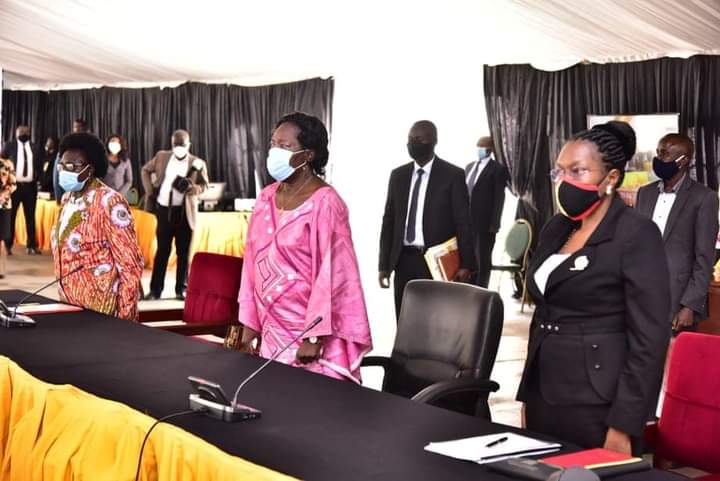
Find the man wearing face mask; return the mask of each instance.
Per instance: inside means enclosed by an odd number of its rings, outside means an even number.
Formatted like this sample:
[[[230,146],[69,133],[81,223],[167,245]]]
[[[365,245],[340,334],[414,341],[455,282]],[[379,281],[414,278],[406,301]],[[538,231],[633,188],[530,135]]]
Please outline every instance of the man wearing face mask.
[[[9,159],[14,166],[17,183],[17,189],[12,195],[11,226],[11,236],[7,245],[8,253],[11,254],[12,243],[14,242],[16,214],[20,204],[22,203],[26,226],[27,240],[27,254],[40,254],[37,244],[35,229],[35,211],[37,199],[37,182],[42,169],[43,154],[30,139],[30,128],[26,125],[19,125],[16,130],[16,140],[6,144],[0,153],[0,158]]]
[[[718,230],[718,197],[714,192],[690,178],[689,169],[693,155],[693,143],[687,136],[675,133],[664,136],[658,143],[657,154],[653,161],[653,170],[660,180],[643,187],[638,191],[636,209],[644,216],[652,219],[661,231],[670,272],[671,292],[672,325],[675,332],[693,328],[697,322],[707,317],[707,295],[712,274],[715,255],[714,248]]]
[[[505,189],[509,176],[506,168],[494,159],[494,146],[492,138],[486,136],[480,138],[477,143],[478,159],[466,166],[465,170],[467,187],[470,198],[470,215],[477,266],[476,285],[487,288],[492,267],[492,252],[495,242],[496,235],[499,229],[505,197]]]
[[[469,214],[469,198],[463,170],[437,157],[434,152],[437,141],[437,129],[431,121],[423,120],[415,123],[409,131],[407,147],[409,155],[413,161],[393,170],[390,177],[381,233],[379,259],[379,282],[381,288],[389,288],[390,273],[395,272],[394,287],[396,316],[399,316],[405,284],[414,279],[432,279],[424,258],[426,248],[442,243],[453,237],[457,237],[461,263],[461,267],[453,280],[463,282],[469,281],[475,268]]]
[[[157,221],[157,250],[154,262],[149,293],[144,298],[148,300],[159,299],[163,291],[165,275],[172,242],[174,238],[177,258],[176,283],[176,299],[184,300],[186,288],[190,245],[198,211],[198,195],[204,191],[208,183],[207,169],[205,161],[188,152],[191,146],[189,133],[184,130],[177,130],[171,135],[172,151],[162,150],[143,166],[141,173],[142,181],[145,192],[145,210],[156,213]]]

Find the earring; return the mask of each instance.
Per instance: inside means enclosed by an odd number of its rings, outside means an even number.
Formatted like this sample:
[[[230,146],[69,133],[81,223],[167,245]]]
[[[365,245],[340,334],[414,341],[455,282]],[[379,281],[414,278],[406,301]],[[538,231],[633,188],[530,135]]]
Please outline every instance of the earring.
[[[607,195],[611,195],[613,192],[612,185],[608,184],[606,188],[606,193]]]

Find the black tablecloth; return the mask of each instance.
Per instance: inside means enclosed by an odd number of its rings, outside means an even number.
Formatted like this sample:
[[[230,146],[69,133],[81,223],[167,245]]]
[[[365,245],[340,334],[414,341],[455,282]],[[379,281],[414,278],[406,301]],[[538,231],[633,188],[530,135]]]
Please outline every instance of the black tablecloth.
[[[229,453],[289,475],[308,480],[508,480],[481,466],[426,452],[422,448],[429,442],[506,431],[510,428],[361,387],[273,362],[266,371],[248,384],[241,393],[239,401],[262,410],[262,419],[229,425],[198,414],[170,421]],[[36,315],[37,328],[0,329],[0,353],[12,359],[34,376],[51,383],[69,383],[96,395],[123,403],[156,417],[187,409],[190,389],[186,376],[193,375],[220,382],[230,397],[239,382],[261,364],[259,359],[213,346],[200,341],[91,312]],[[683,479],[666,473],[652,471],[613,479],[626,481]],[[11,305],[21,297],[21,291],[1,291],[0,298]]]

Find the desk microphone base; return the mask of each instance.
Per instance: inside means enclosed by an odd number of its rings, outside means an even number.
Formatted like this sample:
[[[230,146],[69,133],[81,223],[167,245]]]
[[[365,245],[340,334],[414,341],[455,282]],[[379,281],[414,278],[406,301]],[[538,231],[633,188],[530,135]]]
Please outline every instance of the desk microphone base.
[[[0,313],[0,326],[5,328],[28,327],[36,327],[36,322],[28,316],[21,314],[15,314],[15,315]]]
[[[233,407],[229,405],[222,404],[203,398],[197,394],[189,394],[189,405],[191,410],[196,411],[205,411],[208,416],[220,420],[227,422],[241,422],[260,418],[262,413],[261,411],[245,405],[237,404]]]

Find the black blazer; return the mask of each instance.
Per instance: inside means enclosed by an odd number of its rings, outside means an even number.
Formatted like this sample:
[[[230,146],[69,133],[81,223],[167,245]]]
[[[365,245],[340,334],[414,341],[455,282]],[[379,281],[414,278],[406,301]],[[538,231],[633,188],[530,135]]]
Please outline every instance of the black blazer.
[[[36,182],[39,179],[44,161],[44,152],[35,144],[31,142],[30,146],[33,156],[33,177]],[[16,140],[12,140],[4,145],[2,150],[0,153],[0,158],[8,159],[12,161],[14,168],[16,168],[17,162],[17,151],[19,142]],[[16,170],[16,175],[20,174]]]
[[[715,245],[718,232],[718,194],[686,176],[679,188],[667,221],[663,237],[670,275],[671,301],[671,309],[674,316],[683,305],[693,310],[695,314],[695,322],[707,318],[707,299],[715,258]],[[659,181],[647,185],[639,189],[635,208],[643,216],[651,219],[659,196]]]
[[[609,405],[607,425],[638,437],[642,432],[651,409],[657,399],[667,346],[671,332],[669,274],[660,234],[656,225],[627,206],[616,196],[605,217],[582,249],[573,254],[556,268],[549,277],[544,294],[540,293],[534,277],[539,266],[551,255],[558,252],[578,223],[560,215],[552,217],[541,234],[538,247],[529,267],[528,290],[537,305],[531,324],[527,358],[517,398],[526,402],[528,389],[538,389],[546,402],[555,405]]]
[[[497,233],[499,229],[505,197],[505,190],[509,177],[507,168],[492,158],[480,174],[473,188],[470,198],[470,213],[472,230],[474,235],[481,233]],[[466,178],[478,161],[467,164],[465,170]]]
[[[423,214],[423,237],[427,248],[444,242],[457,235],[462,267],[474,270],[475,265],[468,212],[469,200],[463,170],[435,156],[428,181]],[[414,161],[393,170],[390,177],[380,239],[379,271],[393,272],[396,268],[403,245],[411,182],[414,169]]]

